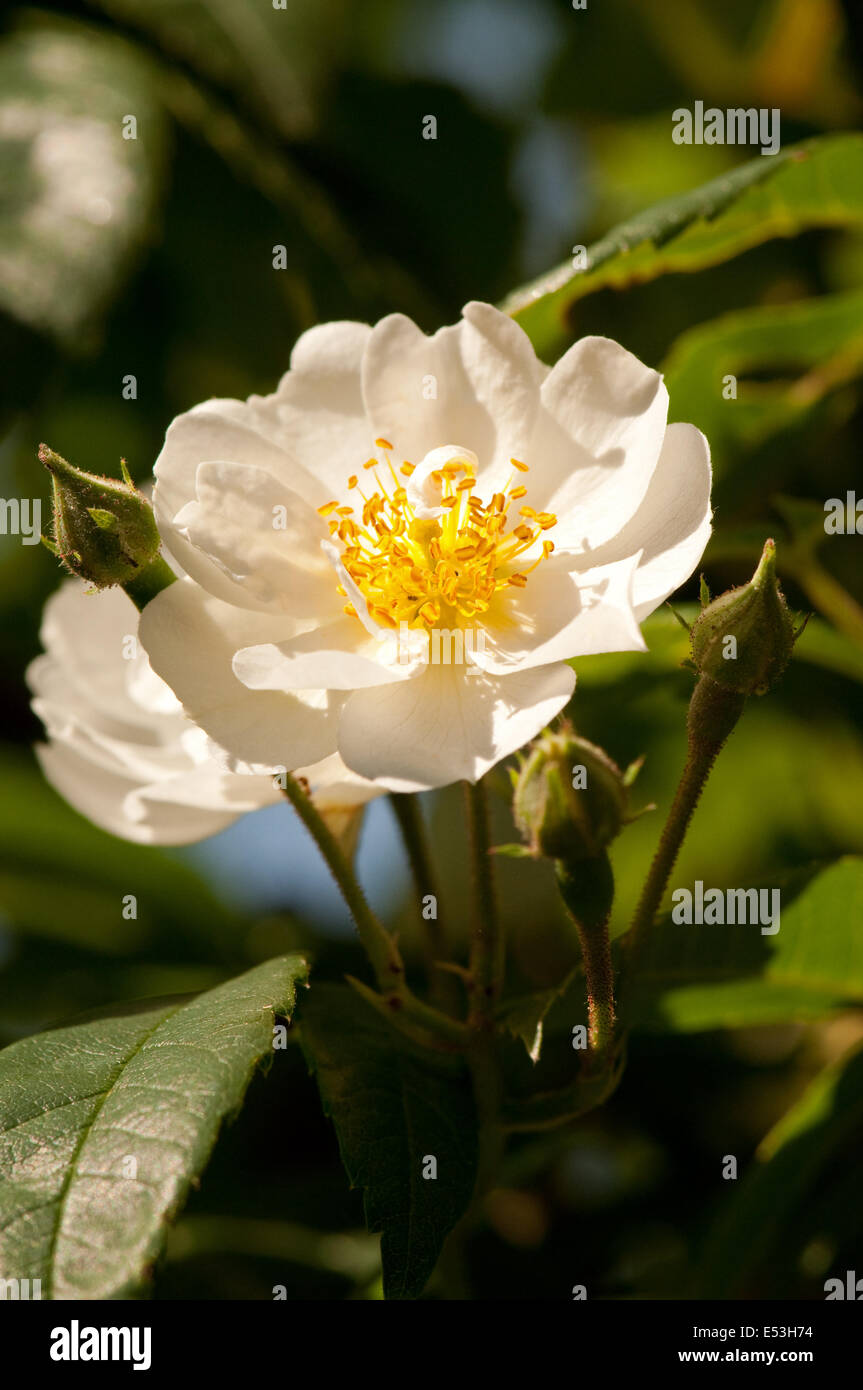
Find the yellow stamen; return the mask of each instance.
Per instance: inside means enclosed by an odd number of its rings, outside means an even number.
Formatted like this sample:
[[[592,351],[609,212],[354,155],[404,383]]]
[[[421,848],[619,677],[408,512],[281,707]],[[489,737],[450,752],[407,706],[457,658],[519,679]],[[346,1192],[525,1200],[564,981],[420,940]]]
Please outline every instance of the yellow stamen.
[[[480,622],[500,591],[526,586],[530,573],[553,551],[553,543],[539,537],[557,523],[553,514],[522,506],[515,527],[508,515],[511,505],[526,497],[528,488],[509,482],[504,490],[484,499],[475,492],[478,485],[473,466],[465,459],[454,458],[429,476],[440,492],[440,515],[433,519],[419,518],[389,459],[369,458],[362,467],[373,474],[374,492],[362,493],[362,524],[353,519],[353,508],[332,501],[320,509],[331,533],[340,539],[344,569],[363,596],[374,621],[392,630],[402,624],[425,631],[439,624],[452,628]],[[410,477],[416,467],[405,459],[399,470],[402,478]],[[511,574],[517,556],[529,551],[521,570]],[[378,469],[389,469],[393,482],[385,485]],[[520,472],[527,472],[527,466],[514,458],[511,465]],[[345,614],[356,616],[356,604],[345,603]],[[377,439],[378,449],[393,449],[388,440]],[[348,477],[348,489],[357,488],[357,474]],[[337,586],[341,596],[347,598],[346,585]]]

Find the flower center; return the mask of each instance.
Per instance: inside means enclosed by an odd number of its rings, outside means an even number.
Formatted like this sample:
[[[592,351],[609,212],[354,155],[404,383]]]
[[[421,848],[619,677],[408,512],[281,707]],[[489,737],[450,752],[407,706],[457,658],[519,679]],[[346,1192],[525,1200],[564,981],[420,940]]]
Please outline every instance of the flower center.
[[[518,509],[518,524],[510,526],[509,509],[528,494],[520,478],[529,471],[525,463],[511,458],[513,473],[503,490],[484,502],[475,492],[475,469],[472,460],[456,456],[428,475],[440,493],[441,516],[433,519],[420,518],[391,461],[392,444],[382,438],[374,441],[385,456],[385,464],[372,457],[362,467],[374,480],[376,490],[364,490],[355,474],[348,479],[348,491],[358,493],[363,505],[355,507],[332,501],[317,509],[344,547],[341,559],[346,571],[364,597],[373,620],[395,629],[403,622],[415,629],[463,626],[487,611],[499,590],[525,587],[529,575],[554,548],[552,540],[543,539],[539,555],[528,564],[518,562],[557,521],[556,515],[523,505]],[[416,466],[404,461],[399,472],[407,480]],[[346,603],[343,611],[357,617],[353,603]],[[382,482],[380,474],[387,472],[390,477]]]

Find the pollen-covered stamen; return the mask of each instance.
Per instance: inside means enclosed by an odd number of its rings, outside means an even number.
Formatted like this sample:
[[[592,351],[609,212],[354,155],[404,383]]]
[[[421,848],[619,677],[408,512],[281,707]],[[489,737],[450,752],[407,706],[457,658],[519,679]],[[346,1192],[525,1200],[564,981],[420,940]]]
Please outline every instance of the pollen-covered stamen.
[[[528,495],[519,475],[529,472],[527,463],[510,459],[514,471],[502,492],[494,493],[487,502],[477,495],[473,462],[456,455],[429,475],[440,494],[441,516],[429,520],[417,515],[399,476],[410,478],[416,466],[405,460],[397,473],[391,461],[392,445],[382,437],[374,442],[386,459],[369,458],[362,469],[372,474],[378,490],[366,496],[354,474],[348,480],[349,491],[358,490],[363,501],[360,519],[353,508],[332,500],[318,509],[332,535],[342,541],[344,567],[367,602],[370,615],[389,629],[404,623],[416,629],[462,626],[486,612],[500,589],[525,587],[531,572],[553,551],[553,541],[541,537],[557,523],[555,515],[522,505],[516,526],[509,527],[508,508]],[[518,568],[516,561],[541,542],[541,550],[530,563]],[[356,617],[355,607],[347,603],[344,611]]]

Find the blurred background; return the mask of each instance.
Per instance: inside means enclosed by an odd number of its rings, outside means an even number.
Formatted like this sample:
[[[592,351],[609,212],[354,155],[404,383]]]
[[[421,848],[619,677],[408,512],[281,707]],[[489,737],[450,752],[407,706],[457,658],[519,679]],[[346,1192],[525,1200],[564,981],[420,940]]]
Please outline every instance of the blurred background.
[[[455,321],[466,299],[496,300],[650,204],[714,179],[752,156],[742,147],[673,144],[671,111],[694,104],[781,108],[782,145],[862,124],[863,14],[854,0],[591,0],[583,12],[564,0],[288,0],[284,11],[263,0],[82,0],[20,7],[5,1],[0,50],[0,497],[49,498],[34,451],[42,439],[82,468],[117,475],[121,455],[146,480],[172,417],[204,398],[272,391],[298,334],[318,321],[406,311],[428,330]],[[674,877],[718,886],[767,883],[863,849],[863,620],[858,538],[823,538],[823,502],[859,485],[863,362],[863,219],[760,246],[720,266],[588,296],[575,306],[569,338],[600,331],[668,374],[673,415],[705,430],[715,454],[717,528],[703,565],[714,592],[749,577],[765,536],[776,535],[782,580],[792,606],[816,613],[782,686],[748,713],[718,765]],[[298,943],[314,952],[319,977],[363,970],[341,903],[286,806],[258,812],[202,846],[171,852],[129,846],[89,826],[42,781],[30,749],[40,735],[22,678],[59,568],[46,550],[0,534],[0,1042],[114,1001],[201,988]],[[729,1196],[718,1176],[725,1153],[744,1164],[817,1072],[863,1034],[854,1010],[741,1006],[721,1029],[710,1013],[646,1021],[615,1100],[575,1133],[518,1145],[469,1258],[476,1287],[489,1298],[561,1298],[575,1281],[608,1298],[687,1296]],[[377,1259],[297,1049],[288,1050],[254,1087],[174,1234],[154,1289],[159,1298],[254,1298],[283,1283],[290,1297],[374,1297]],[[686,636],[666,609],[647,628],[650,657],[601,657],[581,663],[572,720],[621,763],[646,755],[635,802],[667,808],[684,756]],[[735,1297],[820,1297],[828,1270],[853,1268],[860,1251],[859,1120],[828,1139],[758,1251],[729,1256]],[[544,866],[500,860],[501,895],[512,941],[512,983],[538,991],[557,984],[576,955]],[[417,903],[386,798],[368,808],[357,863],[372,901],[415,946]],[[463,940],[470,900],[459,793],[422,798],[437,854],[447,866],[440,913],[453,940]],[[630,827],[615,849],[617,932],[625,927],[661,824],[657,813]],[[492,775],[496,840],[513,840],[505,769]],[[722,362],[738,375],[738,401],[723,401],[714,377]],[[121,918],[121,897],[138,894],[138,920]],[[136,140],[116,138],[127,114],[137,118]],[[426,115],[437,117],[437,140],[421,138]],[[286,247],[286,270],[273,270],[274,246]]]

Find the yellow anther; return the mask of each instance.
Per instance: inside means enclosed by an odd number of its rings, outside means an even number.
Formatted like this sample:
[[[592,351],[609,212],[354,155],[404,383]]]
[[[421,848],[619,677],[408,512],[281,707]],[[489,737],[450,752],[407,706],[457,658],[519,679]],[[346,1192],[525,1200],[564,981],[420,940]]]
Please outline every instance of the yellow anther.
[[[352,603],[343,604],[343,611],[347,616],[356,617],[358,616],[356,609]]]
[[[523,462],[511,457],[510,461],[511,465],[519,471],[524,472],[529,472],[529,466]]]
[[[319,515],[325,518],[339,506],[338,501],[333,500],[316,509]]]
[[[507,513],[510,502],[519,503],[527,494],[527,487],[510,485],[487,499],[477,495],[474,468],[467,459],[455,457],[429,475],[431,486],[439,489],[442,516],[431,519],[417,517],[412,500],[389,459],[381,466],[378,458],[370,458],[362,467],[373,471],[373,489],[368,497],[362,491],[362,525],[350,506],[331,502],[321,509],[329,528],[342,542],[342,563],[363,596],[373,621],[392,629],[403,622],[416,629],[427,630],[441,622],[451,628],[479,621],[502,589],[524,587],[531,572],[554,548],[550,541],[539,542],[541,533],[556,524],[555,515],[525,506],[520,510],[520,523],[513,527]],[[516,556],[531,550],[522,571],[509,575]],[[416,469],[407,459],[400,466],[401,478],[409,478]],[[385,485],[376,469],[389,468],[393,486]],[[512,467],[526,473],[527,465],[513,458]],[[356,474],[348,477],[349,490],[359,486]],[[378,449],[392,449],[388,440],[377,439]],[[355,616],[356,604],[345,604],[344,613]],[[344,585],[336,586],[343,599],[349,597]]]

